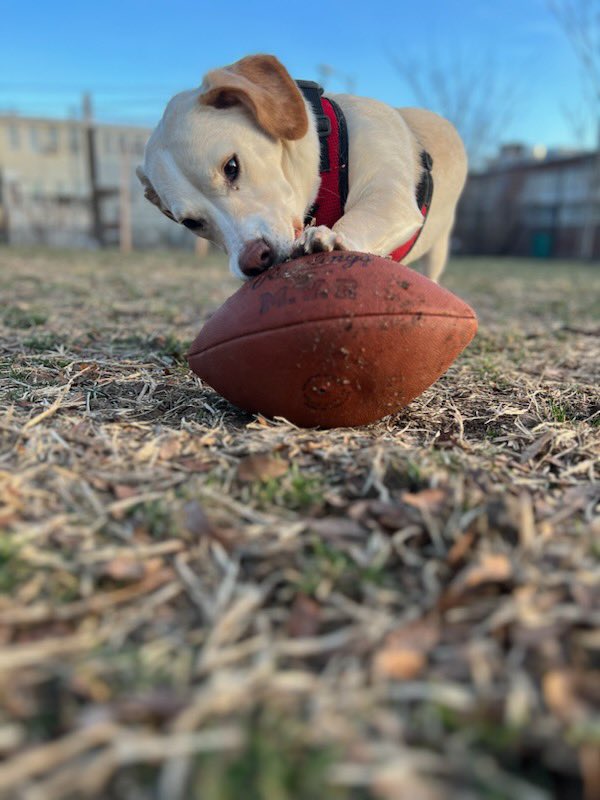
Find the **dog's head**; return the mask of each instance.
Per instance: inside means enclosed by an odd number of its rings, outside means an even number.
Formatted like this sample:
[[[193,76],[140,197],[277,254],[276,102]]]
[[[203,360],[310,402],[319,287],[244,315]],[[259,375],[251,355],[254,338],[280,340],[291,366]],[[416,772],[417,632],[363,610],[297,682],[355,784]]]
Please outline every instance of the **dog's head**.
[[[228,67],[208,73],[199,89],[180,93],[169,102],[162,118],[147,144],[143,167],[138,168],[138,176],[145,188],[145,196],[167,216],[220,246],[228,253],[231,271],[238,277],[246,278],[286,259],[301,228],[305,211],[314,199],[318,188],[319,145],[314,123],[308,114],[306,103],[290,75],[274,56],[257,55],[245,58]]]

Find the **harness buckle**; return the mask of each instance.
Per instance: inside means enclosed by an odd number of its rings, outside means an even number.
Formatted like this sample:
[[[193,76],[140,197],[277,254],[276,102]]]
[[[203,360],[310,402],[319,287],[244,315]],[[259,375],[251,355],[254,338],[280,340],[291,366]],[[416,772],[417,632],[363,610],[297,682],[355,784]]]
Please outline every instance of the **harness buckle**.
[[[317,131],[319,136],[327,136],[331,133],[332,129],[331,122],[328,116],[322,115],[317,116]]]

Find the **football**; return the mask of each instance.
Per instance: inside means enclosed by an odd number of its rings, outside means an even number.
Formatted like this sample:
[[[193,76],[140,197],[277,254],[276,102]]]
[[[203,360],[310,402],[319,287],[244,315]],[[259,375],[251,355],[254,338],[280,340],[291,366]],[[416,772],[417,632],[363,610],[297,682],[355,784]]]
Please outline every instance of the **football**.
[[[241,287],[210,317],[191,346],[188,355],[189,367],[204,381],[237,407],[269,417],[283,417],[301,427],[357,426],[375,421],[405,406],[441,376],[472,339],[478,327],[475,312],[458,297],[413,270],[388,259],[364,253],[336,251],[305,256],[270,269]]]

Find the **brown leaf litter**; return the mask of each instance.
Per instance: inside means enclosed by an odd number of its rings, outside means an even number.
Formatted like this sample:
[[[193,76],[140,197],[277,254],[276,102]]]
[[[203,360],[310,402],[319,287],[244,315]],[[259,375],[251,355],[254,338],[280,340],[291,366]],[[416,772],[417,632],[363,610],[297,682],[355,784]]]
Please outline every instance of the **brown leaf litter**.
[[[453,262],[443,280],[476,308],[482,325],[474,342],[441,380],[406,409],[372,426],[352,430],[308,431],[239,412],[191,375],[182,356],[203,321],[235,287],[220,260],[198,264],[191,255],[46,252],[4,248],[0,250],[2,335],[0,350],[0,795],[10,800],[155,797],[159,800],[262,798],[428,798],[592,799],[598,796],[598,702],[600,383],[593,265],[476,260]]]

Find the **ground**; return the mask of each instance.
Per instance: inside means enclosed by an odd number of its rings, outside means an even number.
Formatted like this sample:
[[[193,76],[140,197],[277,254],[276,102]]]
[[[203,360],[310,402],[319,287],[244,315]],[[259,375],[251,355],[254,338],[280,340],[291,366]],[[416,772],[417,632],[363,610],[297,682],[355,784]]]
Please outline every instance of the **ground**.
[[[239,412],[189,374],[183,354],[203,321],[236,286],[219,258],[201,264],[188,254],[57,253],[1,248],[0,451],[0,797],[12,800],[239,800],[394,800],[594,798],[600,796],[599,672],[598,476],[600,449],[599,266],[510,260],[454,260],[443,282],[473,305],[481,319],[478,337],[441,380],[401,412],[367,428],[329,431],[302,430]]]

